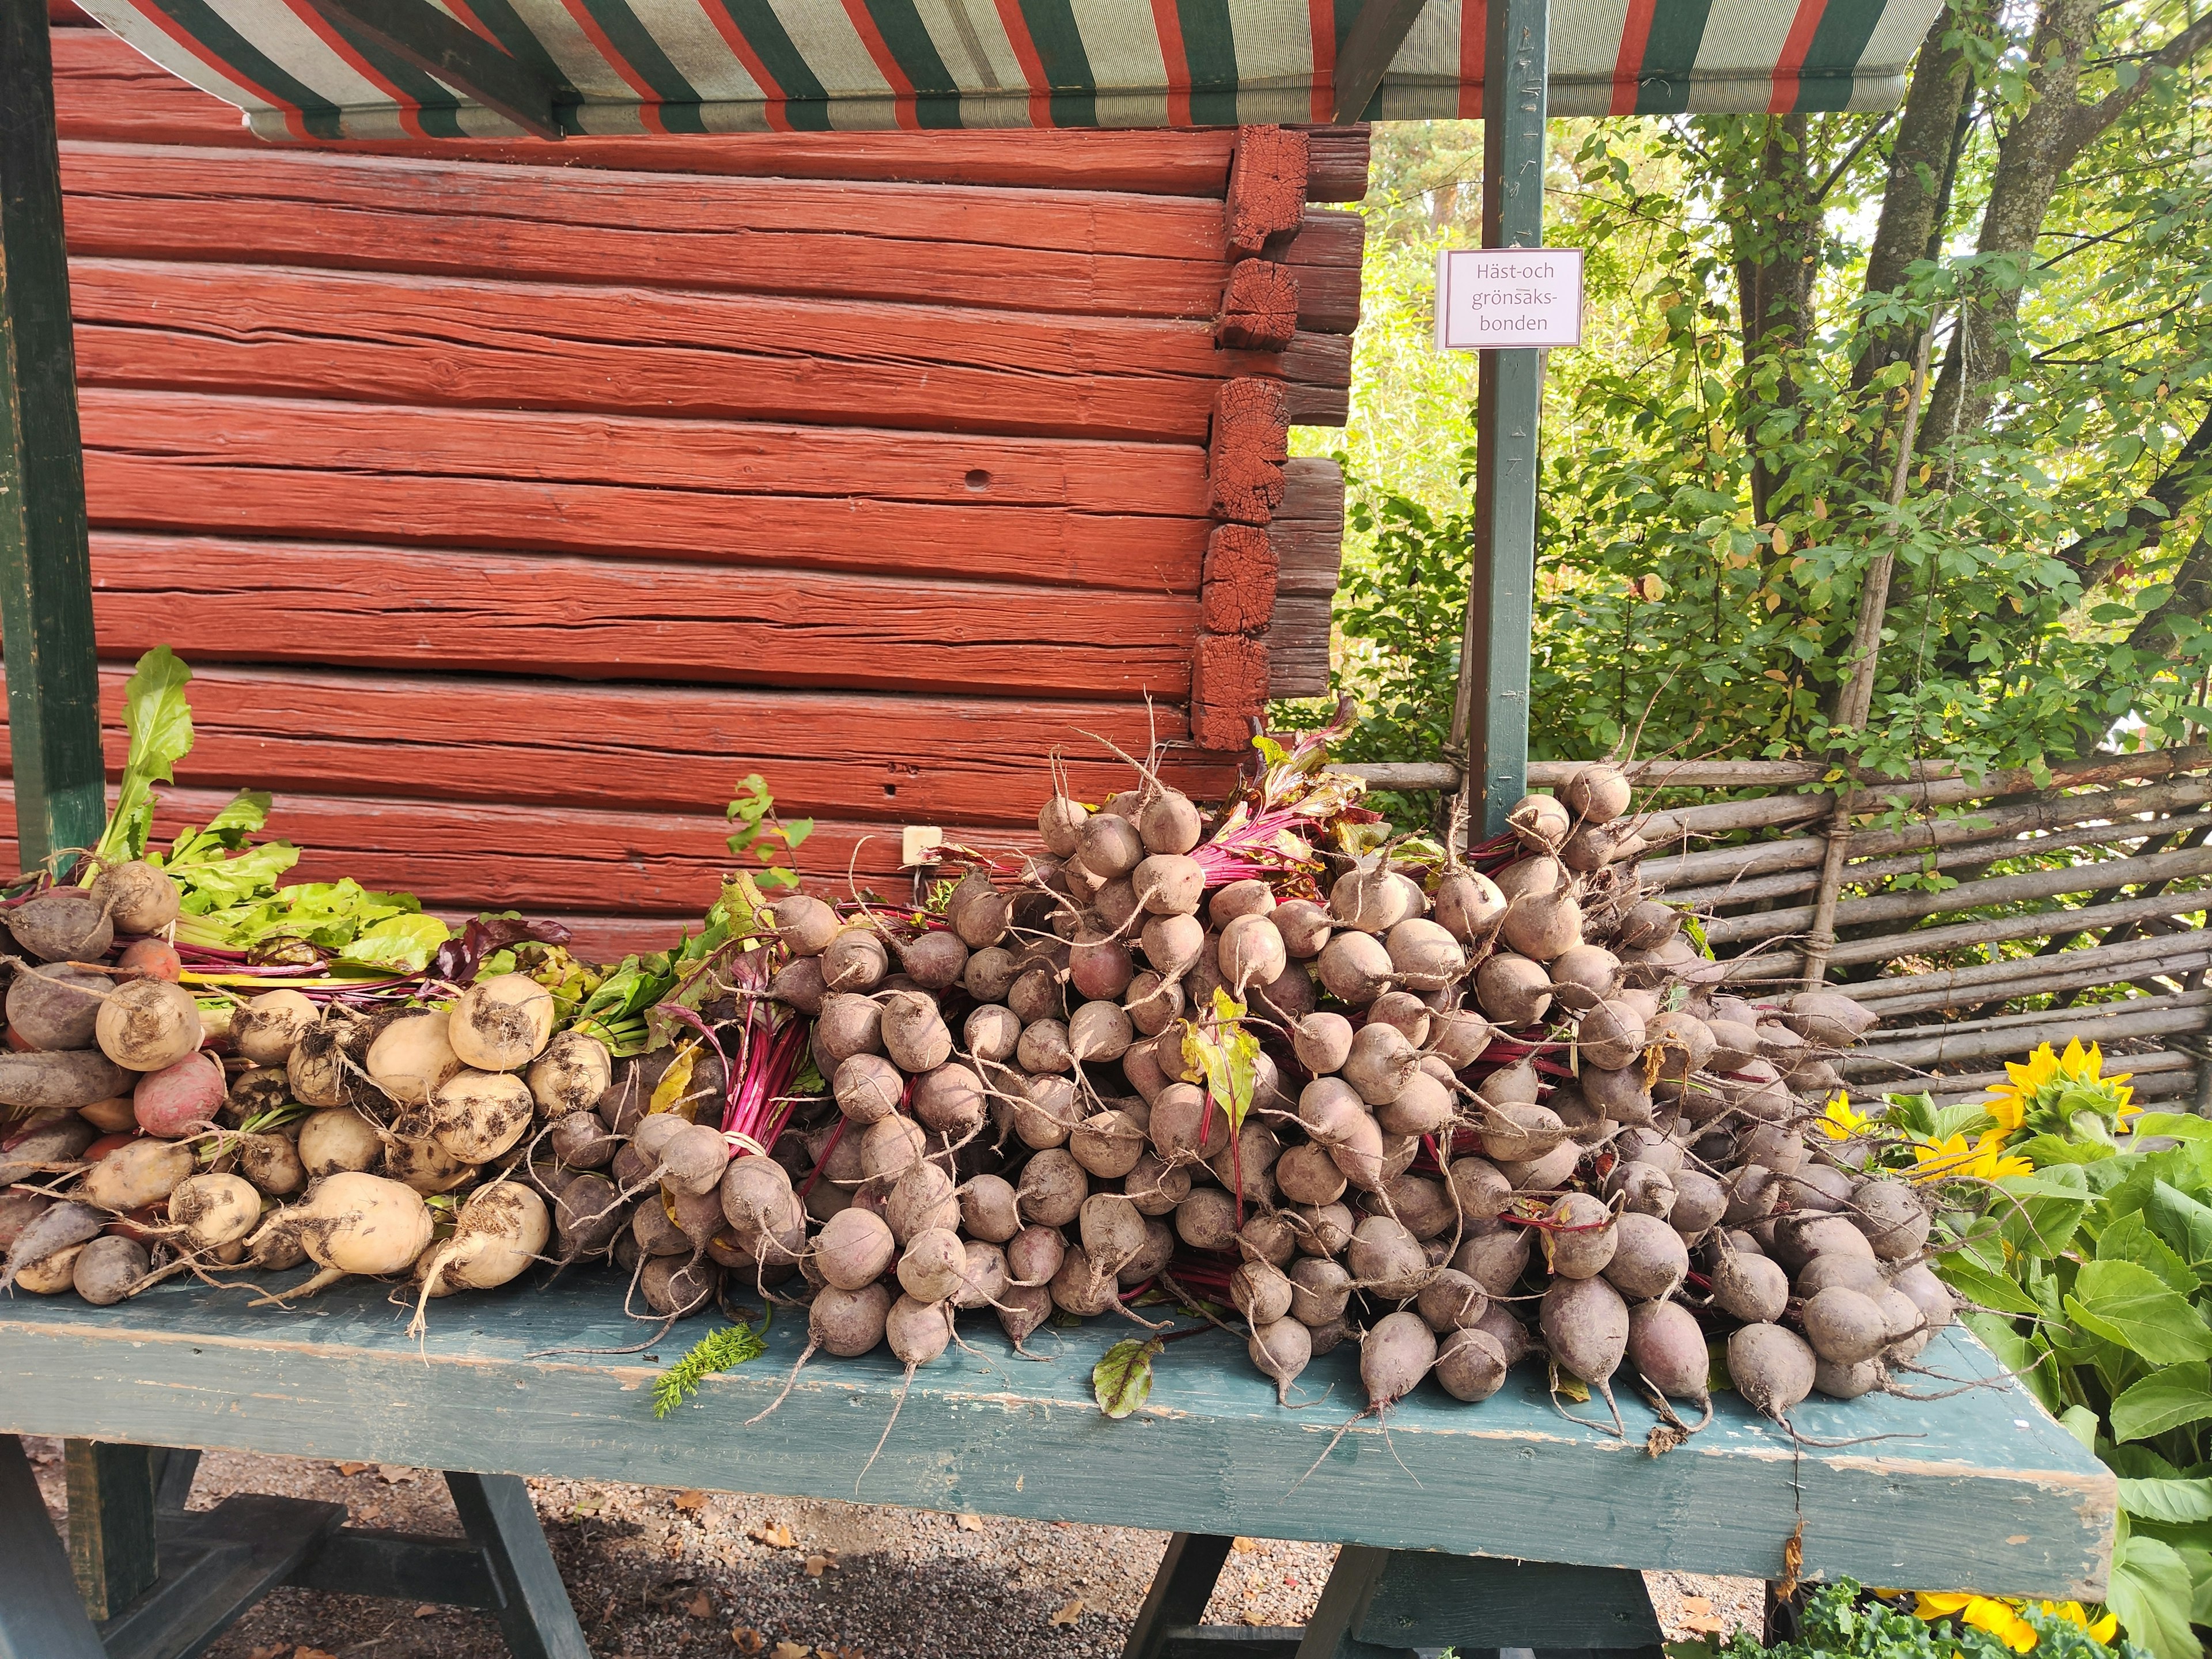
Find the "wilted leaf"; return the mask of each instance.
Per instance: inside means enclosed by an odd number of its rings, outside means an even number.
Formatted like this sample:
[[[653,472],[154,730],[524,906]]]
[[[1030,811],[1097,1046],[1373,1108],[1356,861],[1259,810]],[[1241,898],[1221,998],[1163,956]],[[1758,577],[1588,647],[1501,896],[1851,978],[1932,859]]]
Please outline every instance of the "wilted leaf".
[[[985,1529],[981,1516],[970,1513],[962,1513],[957,1516],[957,1525],[959,1530],[981,1533]]]
[[[687,1489],[676,1494],[672,1501],[678,1510],[687,1513],[693,1513],[703,1510],[709,1501],[708,1493],[696,1489]]]
[[[1255,1551],[1259,1547],[1257,1540],[1249,1537],[1241,1536],[1232,1539],[1232,1549],[1238,1553],[1248,1553]]]
[[[773,1659],[806,1659],[811,1650],[806,1644],[792,1642],[787,1639],[778,1641],[773,1651]]]
[[[758,1629],[747,1626],[737,1626],[731,1631],[731,1639],[740,1653],[750,1657],[762,1653],[766,1646],[766,1638]]]
[[[684,1605],[689,1616],[697,1619],[704,1619],[711,1616],[713,1612],[712,1601],[708,1593],[702,1589]]]
[[[809,1555],[805,1560],[805,1571],[810,1578],[819,1578],[826,1570],[836,1570],[840,1566],[834,1553],[823,1553]]]
[[[1075,1626],[1086,1610],[1085,1602],[1079,1598],[1071,1601],[1050,1616],[1049,1621],[1052,1626],[1064,1627]]]
[[[795,1547],[796,1539],[791,1529],[782,1522],[757,1523],[748,1531],[747,1536],[757,1542],[775,1548]]]
[[[373,1465],[364,1462],[348,1462],[332,1465],[337,1473],[344,1478],[351,1478],[372,1468]]]
[[[1126,1418],[1145,1403],[1152,1386],[1152,1359],[1164,1346],[1158,1340],[1146,1341],[1132,1338],[1115,1343],[1095,1365],[1092,1376],[1095,1398],[1103,1413],[1113,1419]]]

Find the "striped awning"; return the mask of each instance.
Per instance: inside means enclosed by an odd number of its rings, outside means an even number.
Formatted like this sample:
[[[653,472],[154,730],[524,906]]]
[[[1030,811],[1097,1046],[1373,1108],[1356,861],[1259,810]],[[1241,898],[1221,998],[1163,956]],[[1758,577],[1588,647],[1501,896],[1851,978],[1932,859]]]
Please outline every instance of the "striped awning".
[[[1336,56],[1361,0],[438,0],[442,9],[552,87],[561,125],[574,134],[1220,125],[1328,120]],[[1553,0],[1550,106],[1555,115],[1866,109],[1888,106],[1902,97],[1905,68],[1942,0]],[[392,53],[338,30],[311,0],[82,0],[87,10],[165,68],[243,110],[251,130],[267,138],[510,137],[517,129]],[[1480,116],[1484,0],[1428,0],[1364,114],[1370,120]]]

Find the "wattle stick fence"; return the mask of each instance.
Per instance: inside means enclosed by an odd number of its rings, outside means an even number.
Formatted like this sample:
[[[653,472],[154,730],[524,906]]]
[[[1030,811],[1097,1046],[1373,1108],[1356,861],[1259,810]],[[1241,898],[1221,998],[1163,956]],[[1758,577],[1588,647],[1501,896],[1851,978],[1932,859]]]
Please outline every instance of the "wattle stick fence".
[[[2212,1109],[2212,937],[2204,926],[2212,889],[2212,748],[2203,745],[2065,763],[2040,778],[2024,771],[1972,778],[1946,764],[1922,765],[1906,780],[1842,775],[1819,762],[1652,760],[1627,766],[1645,812],[1644,884],[1694,912],[1731,985],[1753,996],[1824,981],[1879,1013],[1881,1023],[1842,1066],[1850,1086],[1866,1092],[1926,1088],[1941,1101],[1978,1097],[2038,1043],[2096,1040],[2132,1076],[2136,1098]],[[1352,766],[1380,788],[1455,787],[1452,768],[1428,765]],[[1555,787],[1572,769],[1567,763],[1532,763],[1530,787]]]

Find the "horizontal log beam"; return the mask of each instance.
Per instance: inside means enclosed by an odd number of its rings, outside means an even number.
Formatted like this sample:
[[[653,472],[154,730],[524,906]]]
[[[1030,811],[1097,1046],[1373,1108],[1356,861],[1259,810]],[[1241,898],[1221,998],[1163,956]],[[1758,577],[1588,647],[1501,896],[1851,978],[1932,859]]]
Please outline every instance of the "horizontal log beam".
[[[2182,933],[2130,939],[2119,943],[2060,951],[2049,956],[2017,957],[1934,972],[1899,975],[1835,986],[1836,991],[1878,1009],[1890,999],[1918,996],[1949,990],[1972,990],[2007,982],[2029,973],[2102,971],[2119,968],[2136,972],[2169,953],[2195,950],[2212,938],[2188,929]],[[2121,972],[2112,982],[2130,975]]]
[[[2165,952],[2124,963],[2100,963],[2017,973],[2011,978],[1970,988],[1941,988],[1887,997],[1864,1005],[1887,1022],[1913,1014],[2122,984],[2153,986],[2160,979],[2171,979],[2212,966],[2212,947],[2167,939]],[[2069,957],[2090,955],[2085,952],[2063,952],[2048,958],[2015,959],[2014,965],[2025,969],[2027,961],[2066,962]],[[1908,986],[1914,981],[1908,979],[1889,982]],[[1943,976],[1933,975],[1923,977],[1936,981]]]
[[[1921,1069],[1942,1063],[2003,1054],[2025,1054],[2045,1041],[2060,1045],[2075,1036],[2091,1036],[2102,1042],[2132,1037],[2189,1035],[2212,1030],[2212,1009],[2201,1006],[2134,1010],[2130,1003],[2109,1006],[2130,1012],[2102,1014],[2088,1009],[2070,1008],[2035,1016],[2036,1023],[1959,1032],[1861,1048],[1846,1054],[1838,1067],[1848,1079]]]
[[[198,263],[78,258],[70,267],[79,377],[85,385],[549,411],[586,407],[611,413],[939,429],[950,418],[969,430],[1034,435],[1196,442],[1206,434],[1215,388],[1229,375],[1279,382],[1294,422],[1341,425],[1348,404],[1350,337],[1300,333],[1283,352],[1218,352],[1210,320],[1092,318],[537,282],[525,283]]]
[[[1962,884],[1940,892],[1897,892],[1845,900],[1837,906],[1838,926],[1862,926],[1921,919],[1948,913],[2212,874],[2212,848],[2193,848],[2179,851],[2078,864],[2058,869],[2033,871]],[[1800,906],[1713,921],[1706,925],[1707,941],[1716,946],[1802,932],[1812,924],[1814,907]],[[2032,845],[1992,850],[1992,856],[2032,854]]]
[[[2131,1076],[2148,1078],[2191,1073],[2202,1062],[2193,1054],[2167,1050],[2112,1057],[2118,1066],[2124,1066]],[[1931,1094],[1959,1096],[1979,1093],[2010,1082],[2009,1073],[2002,1068],[1963,1074],[1950,1074],[1932,1079]]]
[[[995,311],[1195,319],[1212,317],[1227,270],[1217,202],[1117,193],[816,179],[696,179],[683,185],[645,173],[483,166],[441,159],[74,143],[62,150],[69,243],[75,257],[190,260],[973,307]],[[1346,334],[1357,321],[1364,222],[1356,213],[1312,211],[1278,257],[1297,275],[1302,326]]]
[[[2204,893],[2172,893],[2101,905],[2059,908],[2024,915],[1978,921],[1938,927],[1913,930],[1876,939],[1839,942],[1829,957],[1830,964],[1838,967],[1883,961],[2010,940],[2046,938],[2056,933],[2099,932],[2114,926],[2203,912],[2212,898]]]

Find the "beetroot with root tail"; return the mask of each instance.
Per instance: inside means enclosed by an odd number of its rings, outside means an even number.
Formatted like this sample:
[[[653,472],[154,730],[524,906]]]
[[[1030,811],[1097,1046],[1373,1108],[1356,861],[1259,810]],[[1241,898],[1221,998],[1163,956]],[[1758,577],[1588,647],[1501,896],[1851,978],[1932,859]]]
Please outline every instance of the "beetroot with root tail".
[[[1402,1310],[1385,1316],[1361,1338],[1359,1373],[1369,1400],[1368,1410],[1378,1412],[1409,1395],[1428,1374],[1437,1360],[1438,1351],[1436,1335],[1417,1313]]]
[[[1688,1400],[1710,1418],[1711,1402],[1708,1384],[1710,1359],[1705,1336],[1693,1315],[1680,1304],[1667,1299],[1642,1302],[1630,1309],[1626,1356],[1638,1374],[1664,1398]]]
[[[1560,1368],[1601,1394],[1613,1414],[1615,1433],[1625,1434],[1609,1382],[1626,1353],[1630,1326],[1628,1307],[1615,1290],[1601,1278],[1556,1279],[1541,1298],[1540,1323],[1547,1349]]]
[[[1307,1326],[1294,1319],[1280,1318],[1253,1324],[1248,1343],[1248,1352],[1255,1366],[1277,1383],[1279,1404],[1287,1404],[1290,1386],[1311,1361],[1314,1351],[1313,1334]]]
[[[1509,1359],[1495,1335],[1476,1326],[1452,1328],[1440,1341],[1433,1371],[1440,1386],[1459,1401],[1474,1403],[1487,1399],[1502,1389],[1510,1368]]]
[[[1736,1389],[1756,1410],[1787,1426],[1786,1413],[1806,1398],[1814,1387],[1818,1362],[1814,1351],[1793,1332],[1767,1322],[1745,1324],[1729,1337],[1727,1346],[1729,1371]]]

